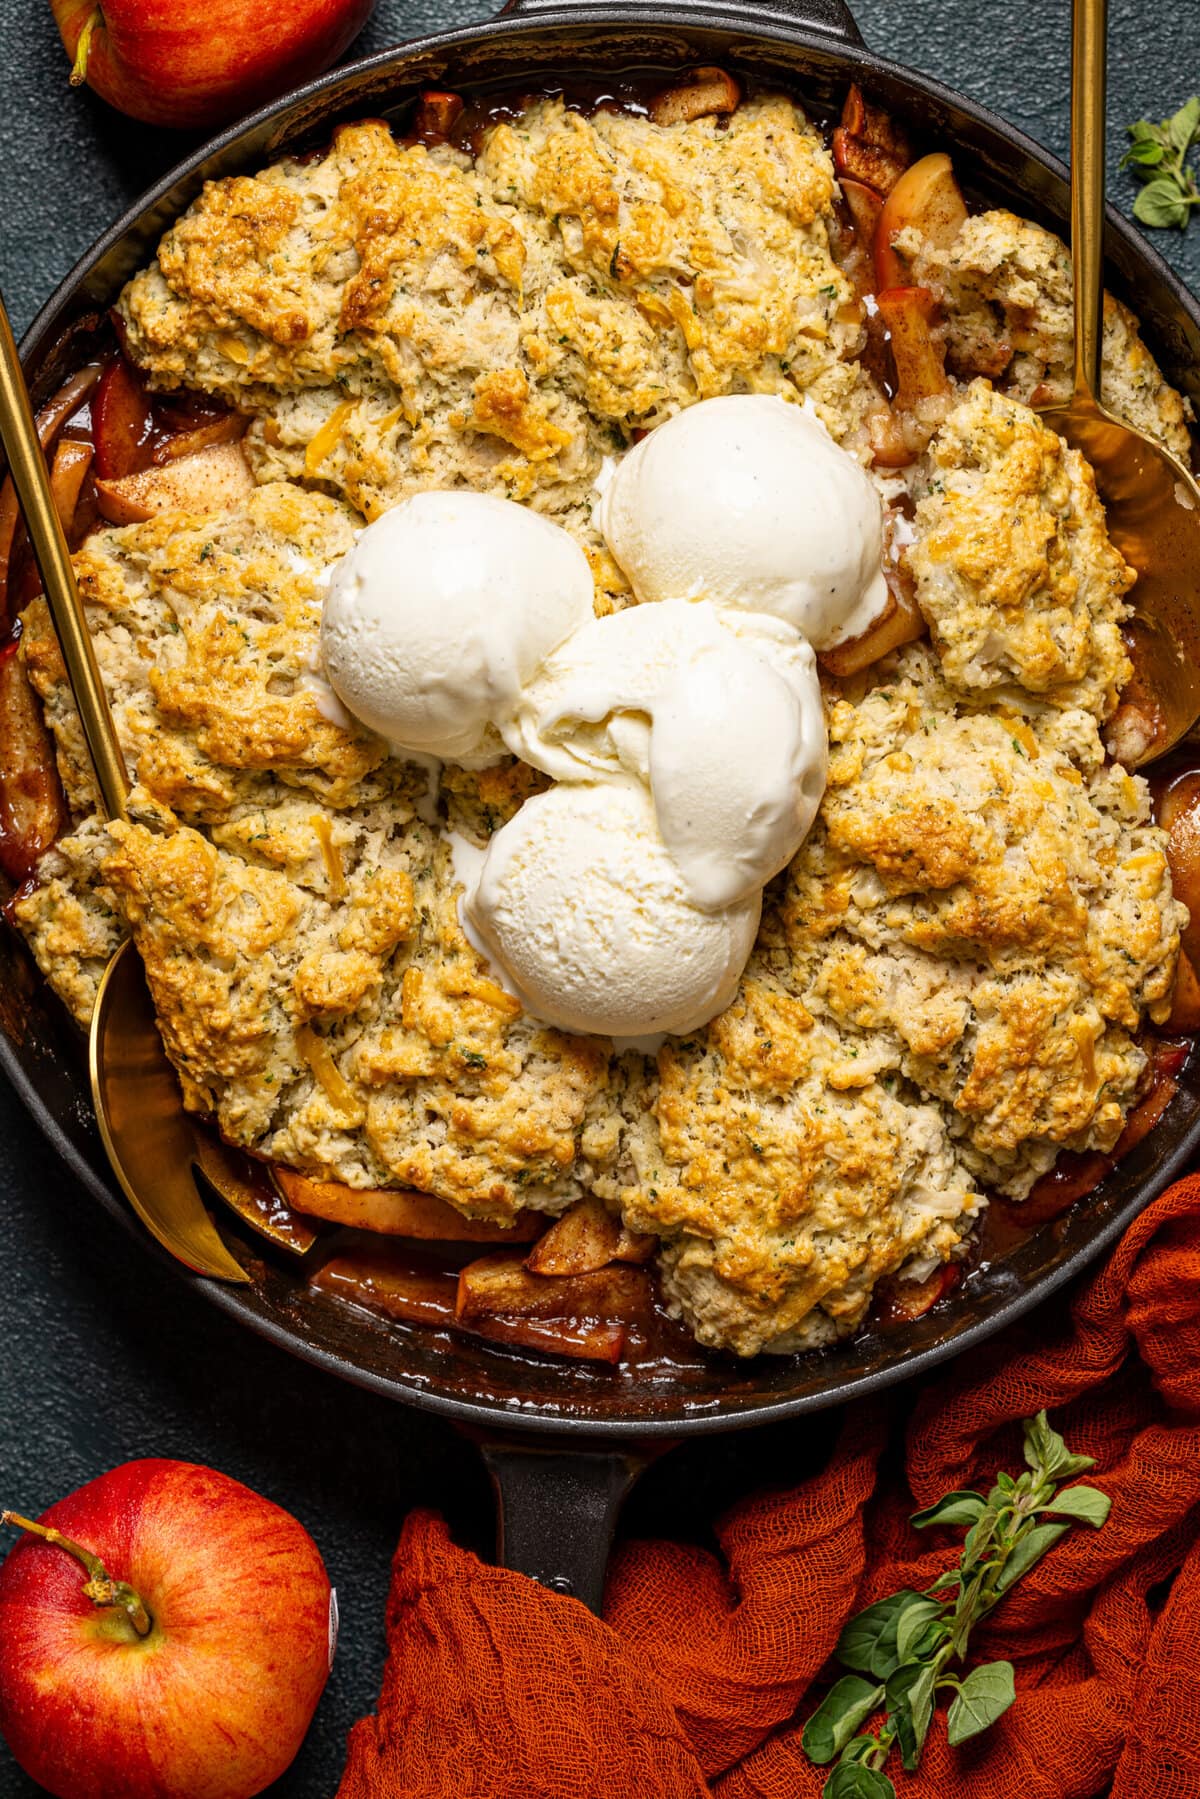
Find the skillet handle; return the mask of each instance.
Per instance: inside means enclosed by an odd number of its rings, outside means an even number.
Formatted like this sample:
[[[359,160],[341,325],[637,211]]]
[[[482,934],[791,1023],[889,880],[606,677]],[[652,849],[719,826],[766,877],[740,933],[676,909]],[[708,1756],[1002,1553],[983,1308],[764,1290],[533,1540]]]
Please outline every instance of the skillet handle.
[[[845,0],[668,0],[681,10],[713,15],[714,23],[734,21],[744,29],[750,29],[758,21],[780,23],[834,38],[850,45],[862,46],[863,38]],[[576,18],[587,9],[576,0],[508,0],[501,13],[505,16],[537,16],[559,13]],[[654,7],[629,0],[623,8],[635,16],[641,12],[654,24]]]
[[[490,1441],[479,1445],[498,1501],[497,1558],[501,1566],[521,1572],[553,1590],[578,1598],[595,1613],[600,1613],[608,1556],[620,1507],[646,1463],[647,1457],[613,1448],[577,1449],[542,1448],[523,1442]]]

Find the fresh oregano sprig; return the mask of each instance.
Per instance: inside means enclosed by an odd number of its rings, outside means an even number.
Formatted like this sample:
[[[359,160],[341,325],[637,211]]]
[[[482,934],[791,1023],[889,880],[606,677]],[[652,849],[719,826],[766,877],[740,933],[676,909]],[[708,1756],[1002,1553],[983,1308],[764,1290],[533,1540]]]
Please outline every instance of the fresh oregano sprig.
[[[958,1744],[993,1724],[1015,1699],[1012,1663],[1003,1660],[977,1666],[961,1677],[952,1670],[966,1659],[972,1630],[1076,1521],[1101,1527],[1110,1512],[1110,1498],[1086,1484],[1059,1488],[1094,1465],[1092,1458],[1071,1454],[1043,1410],[1024,1424],[1025,1471],[1016,1477],[1000,1472],[990,1493],[956,1490],[911,1518],[915,1527],[966,1526],[967,1532],[959,1562],[922,1592],[906,1589],[863,1610],[845,1625],[835,1651],[836,1659],[851,1672],[837,1681],[803,1728],[802,1745],[810,1760],[822,1766],[837,1762],[823,1788],[824,1799],[895,1799],[895,1788],[883,1769],[894,1747],[907,1771],[917,1766],[940,1693],[953,1692],[948,1714],[949,1743]],[[881,1708],[887,1715],[877,1732],[862,1729]]]
[[[1132,141],[1120,165],[1132,169],[1136,177],[1145,184],[1137,195],[1133,209],[1135,218],[1150,227],[1186,227],[1192,208],[1200,204],[1200,190],[1186,159],[1200,135],[1200,96],[1193,96],[1170,118],[1158,123],[1143,118],[1127,128]]]

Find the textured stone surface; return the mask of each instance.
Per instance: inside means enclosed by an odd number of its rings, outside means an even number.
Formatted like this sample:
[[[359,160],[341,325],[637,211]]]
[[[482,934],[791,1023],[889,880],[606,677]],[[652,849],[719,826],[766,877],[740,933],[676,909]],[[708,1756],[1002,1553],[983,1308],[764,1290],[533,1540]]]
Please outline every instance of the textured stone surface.
[[[0,1502],[35,1510],[123,1459],[157,1453],[209,1462],[295,1510],[321,1543],[342,1599],[343,1635],[337,1668],[312,1734],[292,1772],[271,1791],[285,1799],[328,1799],[335,1789],[347,1725],[374,1702],[381,1667],[387,1563],[401,1516],[414,1503],[438,1504],[464,1539],[483,1548],[491,1531],[490,1501],[474,1452],[447,1427],[339,1385],[242,1333],[175,1281],[72,1186],[6,1088],[0,1088],[0,1234],[7,1266],[0,1310]],[[0,280],[18,332],[97,232],[186,147],[182,139],[142,129],[66,86],[66,66],[45,0],[0,0],[0,39],[5,47],[0,103]],[[935,74],[995,108],[1060,153],[1066,146],[1068,91],[1067,5],[1030,5],[1023,0],[857,0],[857,18],[873,48]],[[808,1425],[690,1446],[658,1465],[635,1500],[630,1522],[640,1531],[691,1515],[696,1527],[737,1487],[765,1476],[786,1481],[826,1438],[824,1425]],[[1164,15],[1148,34],[1140,0],[1114,0],[1111,10],[1111,99],[1113,169],[1127,119],[1173,109],[1200,84],[1200,64],[1186,6]],[[457,0],[383,0],[360,46],[371,50],[427,30],[486,17],[487,8]],[[1185,276],[1200,282],[1199,224],[1187,235],[1156,233],[1153,240]],[[29,1799],[35,1791],[0,1749],[0,1799]],[[1128,209],[1134,191],[1127,175],[1112,174],[1113,194]]]

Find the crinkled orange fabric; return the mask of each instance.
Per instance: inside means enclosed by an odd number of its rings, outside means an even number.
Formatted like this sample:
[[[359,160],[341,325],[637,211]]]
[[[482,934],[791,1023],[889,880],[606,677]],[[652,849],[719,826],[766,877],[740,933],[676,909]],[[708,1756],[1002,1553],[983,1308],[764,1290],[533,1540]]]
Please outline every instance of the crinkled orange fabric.
[[[666,1542],[629,1542],[614,1555],[602,1623],[581,1606],[456,1548],[436,1516],[411,1516],[397,1550],[388,1615],[390,1653],[378,1713],[353,1728],[341,1799],[816,1799],[823,1777],[801,1754],[799,1726],[814,1703],[841,1625],[853,1611],[901,1586],[923,1587],[954,1558],[958,1535],[913,1532],[907,1514],[955,1486],[986,1485],[997,1469],[1021,1466],[1020,1419],[1045,1405],[1073,1449],[1096,1457],[1095,1481],[1114,1501],[1104,1529],[1074,1528],[1003,1602],[971,1647],[981,1660],[1007,1656],[1016,1664],[1017,1702],[991,1731],[957,1751],[947,1746],[944,1721],[935,1721],[919,1773],[893,1776],[904,1799],[1200,1799],[1200,1175],[1176,1184],[1136,1221],[1102,1269],[1066,1303],[1044,1305],[1028,1322],[952,1364],[919,1393],[904,1425],[903,1457],[882,1458],[895,1405],[853,1409],[828,1469],[801,1487],[743,1501],[717,1527],[721,1555]]]

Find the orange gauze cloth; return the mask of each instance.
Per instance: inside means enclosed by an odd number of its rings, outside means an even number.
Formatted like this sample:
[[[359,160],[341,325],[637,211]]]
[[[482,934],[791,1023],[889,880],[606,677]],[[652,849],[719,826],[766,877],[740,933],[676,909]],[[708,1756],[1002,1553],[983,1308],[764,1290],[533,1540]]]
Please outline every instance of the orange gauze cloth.
[[[1112,1497],[1111,1517],[1100,1531],[1076,1525],[1016,1587],[971,1642],[972,1659],[1014,1662],[1018,1699],[993,1729],[955,1751],[947,1745],[943,1712],[935,1721],[917,1774],[890,1768],[903,1799],[1200,1799],[1200,1176],[1189,1177],[1148,1208],[1069,1306],[1050,1304],[990,1344],[959,1359],[919,1392],[904,1426],[904,1474],[880,1474],[891,1404],[853,1407],[828,1468],[805,1485],[743,1501],[717,1525],[720,1553],[664,1542],[628,1542],[613,1556],[602,1622],[580,1605],[457,1548],[436,1516],[410,1516],[396,1553],[388,1612],[389,1656],[378,1713],[353,1728],[340,1799],[817,1799],[826,1773],[806,1763],[799,1730],[831,1674],[827,1658],[851,1613],[901,1587],[923,1588],[956,1559],[961,1533],[914,1532],[907,1515],[956,1486],[988,1486],[997,1470],[1022,1467],[1020,1419],[1046,1406],[1073,1450],[1097,1459],[1090,1481]]]

